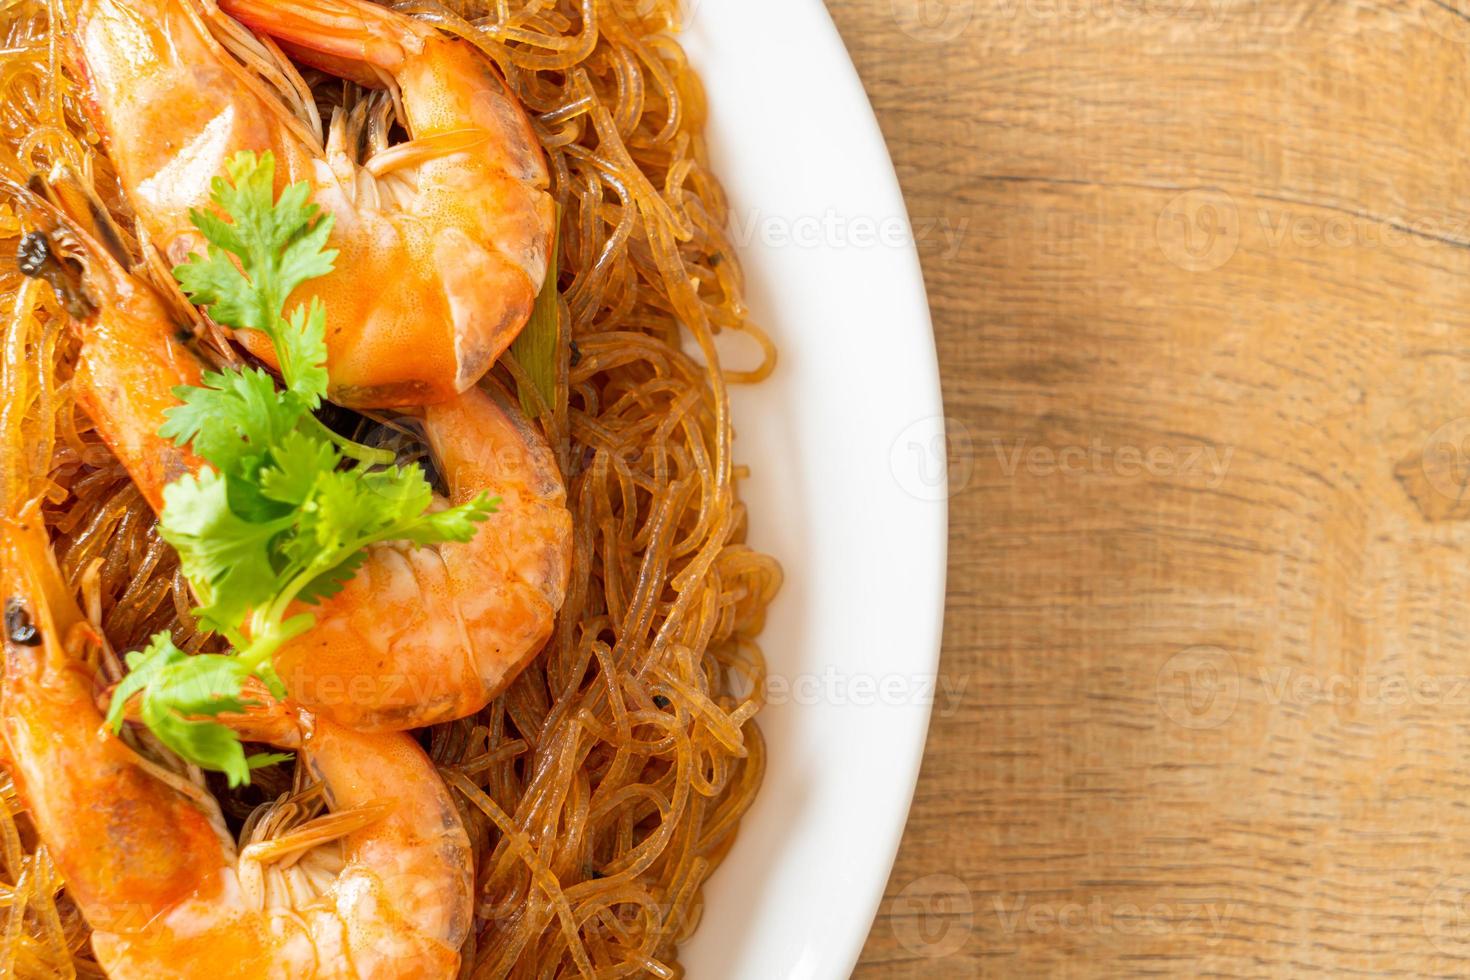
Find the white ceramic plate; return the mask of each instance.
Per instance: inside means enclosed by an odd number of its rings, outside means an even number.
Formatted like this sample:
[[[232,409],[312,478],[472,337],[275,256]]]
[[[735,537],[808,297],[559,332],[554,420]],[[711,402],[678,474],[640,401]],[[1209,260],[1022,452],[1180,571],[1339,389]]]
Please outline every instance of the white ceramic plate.
[[[924,287],[904,206],[880,131],[841,40],[819,0],[697,0],[684,42],[708,89],[714,165],[731,197],[732,228],[747,271],[749,306],[780,347],[779,368],[770,382],[733,391],[736,459],[754,468],[741,490],[750,508],[752,544],[779,557],[788,575],[762,639],[773,679],[770,708],[759,717],[770,750],[766,782],[730,854],[709,884],[702,925],[682,954],[693,980],[846,978],[856,962],[884,889],[907,815],[933,701],[944,598],[946,515],[942,414],[936,358]],[[750,352],[731,348],[726,362],[748,362]]]

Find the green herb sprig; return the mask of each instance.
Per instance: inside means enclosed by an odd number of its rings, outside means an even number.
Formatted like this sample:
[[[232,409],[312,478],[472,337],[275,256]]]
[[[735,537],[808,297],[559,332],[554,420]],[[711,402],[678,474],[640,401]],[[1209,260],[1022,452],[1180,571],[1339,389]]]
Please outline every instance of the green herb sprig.
[[[275,348],[286,388],[258,367],[206,373],[201,386],[173,389],[183,404],[170,410],[159,434],[191,448],[208,465],[165,486],[160,533],[180,554],[181,567],[201,603],[194,611],[204,626],[226,637],[233,651],[227,654],[187,655],[163,632],[126,658],[130,671],[114,692],[106,722],[119,732],[130,700],[140,695],[139,716],[164,744],[191,762],[226,774],[232,786],[248,782],[250,769],[280,760],[278,754],[246,755],[235,731],[213,718],[249,707],[243,684],[257,677],[279,698],[286,692],[270,661],[278,648],[316,625],[312,613],[286,614],[293,603],[315,604],[339,591],[364,562],[369,544],[401,540],[417,545],[469,540],[500,501],[484,495],[464,505],[429,512],[434,494],[420,467],[391,465],[392,455],[358,445],[333,432],[312,415],[327,392],[325,309],[318,298],[285,312],[286,300],[300,284],[332,271],[336,251],[325,247],[334,220],[310,203],[307,183],[290,185],[275,199],[273,155],[241,152],[226,163],[227,178],[214,179],[211,198],[221,214],[194,210],[190,216],[208,246],[173,271],[188,296],[221,324],[264,332]]]
[[[518,393],[523,412],[533,419],[539,416],[541,406],[551,407],[555,404],[558,357],[569,348],[561,339],[558,271],[561,211],[558,205],[553,226],[546,276],[527,323],[512,342],[511,352],[539,396],[539,401],[523,390]]]

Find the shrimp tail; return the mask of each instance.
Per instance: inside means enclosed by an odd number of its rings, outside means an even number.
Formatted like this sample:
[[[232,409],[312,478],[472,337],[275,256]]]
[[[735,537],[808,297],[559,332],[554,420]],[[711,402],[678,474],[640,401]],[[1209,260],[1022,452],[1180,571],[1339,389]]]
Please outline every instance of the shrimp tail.
[[[425,35],[416,22],[374,4],[350,0],[294,0],[288,3],[275,0],[222,0],[221,9],[250,27],[287,43],[292,53],[315,67],[338,74],[348,71],[354,62],[369,65],[391,72],[399,69],[410,52],[405,46],[421,47]],[[381,87],[381,82],[372,73],[365,73],[371,84]]]

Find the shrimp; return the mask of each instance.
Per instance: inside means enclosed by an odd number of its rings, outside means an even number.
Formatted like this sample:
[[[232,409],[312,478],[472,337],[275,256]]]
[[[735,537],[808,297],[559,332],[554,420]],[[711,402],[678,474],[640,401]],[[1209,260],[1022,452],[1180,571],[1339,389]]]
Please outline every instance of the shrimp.
[[[311,612],[318,624],[277,651],[273,664],[294,700],[342,725],[361,731],[405,730],[474,714],[508,686],[549,638],[570,577],[572,524],[562,477],[551,449],[496,384],[420,410],[422,425],[454,505],[486,493],[501,500],[471,541],[414,548],[399,544],[374,545],[354,578],[336,595],[315,606],[298,605],[290,613]],[[162,511],[164,484],[203,465],[195,455],[157,434],[168,409],[180,403],[172,388],[197,383],[204,366],[157,293],[128,274],[88,230],[67,224],[65,238],[77,241],[80,288],[91,312],[72,317],[81,342],[75,378],[78,400],[155,511]],[[35,254],[25,270],[35,274],[62,260],[56,242],[34,233],[25,240]]]
[[[500,498],[499,507],[467,544],[450,543],[415,549],[397,542],[372,546],[366,564],[340,593],[307,610],[316,616],[316,627],[277,650],[273,664],[286,685],[343,724],[365,731],[407,729],[465,717],[487,705],[519,674],[549,638],[570,577],[572,526],[560,472],[549,448],[512,405],[508,394],[497,387],[471,390],[449,403],[427,406],[422,420],[430,445],[447,479],[451,504],[465,503],[483,491]]]
[[[1,547],[6,628],[4,677],[0,682],[0,750],[41,837],[93,931],[92,944],[98,961],[111,976],[162,978],[447,978],[455,976],[472,915],[471,852],[468,837],[449,793],[422,749],[404,732],[371,735],[350,731],[292,706],[277,705],[271,718],[241,718],[243,732],[298,750],[334,812],[280,840],[249,845],[238,853],[212,796],[140,756],[107,729],[94,700],[97,679],[78,655],[94,635],[62,580],[35,504],[6,519]],[[274,858],[298,858],[316,891],[264,888],[261,866]]]
[[[319,297],[326,306],[330,398],[349,407],[399,407],[448,400],[480,379],[523,327],[546,277],[555,214],[546,162],[527,115],[492,65],[468,42],[448,38],[402,14],[359,0],[318,0],[302,5],[249,3],[227,8],[282,37],[303,59],[378,86],[390,78],[411,139],[387,148],[387,119],[365,122],[367,103],[334,114],[324,148],[309,128],[215,39],[194,0],[80,0],[70,58],[87,88],[89,109],[133,208],[151,240],[174,265],[205,246],[188,212],[210,208],[210,184],[237,150],[273,151],[279,185],[307,180],[315,203],[336,217],[329,244],[340,251],[334,272],[300,287],[289,302]],[[256,356],[275,365],[275,354],[265,335],[242,329],[236,338]],[[380,151],[358,162],[362,129],[373,128]],[[293,68],[285,64],[287,88],[307,92]]]

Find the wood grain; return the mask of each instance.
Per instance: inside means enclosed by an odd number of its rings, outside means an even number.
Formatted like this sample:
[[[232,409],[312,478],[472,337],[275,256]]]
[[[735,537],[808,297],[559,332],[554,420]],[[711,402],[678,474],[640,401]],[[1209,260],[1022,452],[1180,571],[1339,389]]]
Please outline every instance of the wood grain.
[[[916,226],[953,231],[919,242],[935,318],[952,439],[951,562],[943,680],[961,696],[938,704],[910,825],[858,977],[1174,975],[1463,975],[1470,971],[1470,219],[1470,7],[1453,0],[828,0],[886,132]]]

